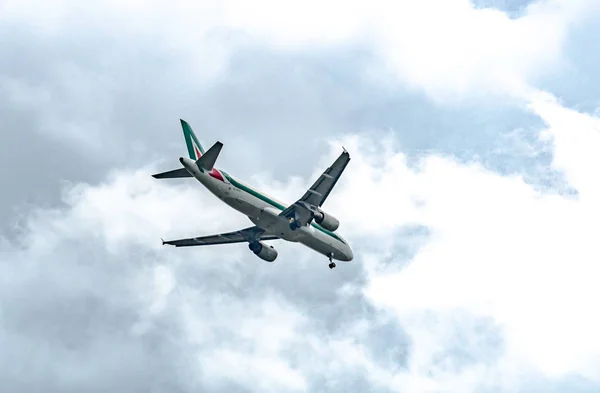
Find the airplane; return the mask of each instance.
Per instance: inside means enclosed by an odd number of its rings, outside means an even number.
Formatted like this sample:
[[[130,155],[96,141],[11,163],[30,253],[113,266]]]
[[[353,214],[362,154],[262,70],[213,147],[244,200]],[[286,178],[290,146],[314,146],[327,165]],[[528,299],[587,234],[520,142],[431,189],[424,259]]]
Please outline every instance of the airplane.
[[[247,242],[249,248],[255,255],[268,262],[274,262],[278,255],[277,249],[263,242],[280,239],[301,244],[329,258],[329,269],[337,267],[334,260],[346,262],[353,260],[353,250],[345,239],[335,232],[339,226],[338,219],[320,209],[351,159],[345,148],[337,159],[295,203],[290,205],[283,203],[248,185],[224,171],[214,166],[223,145],[219,140],[205,152],[188,122],[180,119],[189,157],[179,157],[182,168],[152,175],[155,179],[195,178],[213,194],[229,206],[247,216],[254,226],[231,232],[207,236],[165,241],[161,239],[163,244],[179,247],[226,244]]]

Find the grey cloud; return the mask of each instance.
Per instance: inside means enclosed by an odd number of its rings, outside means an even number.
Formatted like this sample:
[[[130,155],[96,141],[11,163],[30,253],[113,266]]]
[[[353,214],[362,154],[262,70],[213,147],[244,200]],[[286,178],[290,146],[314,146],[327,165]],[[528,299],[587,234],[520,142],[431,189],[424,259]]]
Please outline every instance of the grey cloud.
[[[399,229],[394,232],[394,243],[390,251],[386,250],[385,255],[382,255],[380,262],[389,267],[394,267],[394,269],[399,269],[404,268],[427,242],[429,239],[430,232],[427,227],[419,225],[408,225]],[[382,252],[380,245],[376,244],[367,244],[361,247],[370,252]]]
[[[365,78],[364,69],[377,67],[377,60],[368,48],[359,46],[334,48],[326,52],[298,52],[278,53],[254,43],[239,44],[223,74],[217,79],[202,84],[185,73],[185,59],[174,55],[166,48],[129,37],[115,37],[93,30],[80,32],[75,39],[67,30],[49,40],[14,26],[3,26],[11,31],[10,39],[4,37],[0,66],[4,79],[24,89],[38,89],[53,98],[49,101],[14,101],[5,89],[3,96],[0,142],[4,153],[0,159],[7,174],[0,213],[5,230],[12,229],[20,211],[31,205],[59,206],[61,182],[99,182],[111,167],[137,167],[150,161],[162,161],[161,168],[170,169],[179,165],[175,158],[186,153],[177,118],[182,117],[190,121],[206,146],[218,139],[226,144],[219,165],[244,179],[259,171],[270,171],[279,181],[293,175],[305,176],[307,186],[314,180],[307,178],[315,168],[315,159],[328,148],[319,139],[351,132],[365,132],[376,138],[387,129],[394,130],[397,141],[414,161],[425,151],[435,150],[469,160],[476,151],[489,167],[507,172],[532,171],[523,167],[537,159],[509,152],[500,154],[494,151],[494,143],[502,132],[529,125],[527,132],[533,135],[539,124],[537,119],[511,106],[468,105],[450,109],[436,107],[422,94],[396,86],[384,88]],[[93,142],[89,144],[79,142],[73,134]],[[18,170],[8,171],[16,162],[20,163]]]
[[[141,258],[141,254],[110,255],[92,239],[81,236],[76,243],[64,242],[45,255],[36,255],[32,252],[18,251],[0,260],[0,269],[3,279],[0,295],[1,322],[0,387],[5,392],[34,392],[42,388],[48,392],[103,391],[109,390],[146,391],[191,391],[195,385],[191,366],[194,360],[182,335],[178,314],[167,311],[153,320],[145,334],[136,334],[132,327],[144,319],[139,312],[144,308],[135,285],[135,277],[141,273],[135,261]]]
[[[522,15],[523,11],[531,4],[534,4],[542,0],[471,0],[472,4],[479,8],[494,8],[507,13],[507,14],[513,18],[517,18]]]
[[[96,149],[90,149],[90,158],[111,165],[137,165],[148,160],[176,158],[184,152],[177,118],[187,118],[206,145],[221,138],[227,146],[223,158],[232,170],[244,176],[264,170],[273,171],[279,179],[293,172],[306,177],[313,169],[312,155],[322,153],[328,148],[319,139],[354,132],[371,132],[388,129],[395,130],[398,141],[411,153],[426,149],[455,153],[468,157],[475,151],[485,154],[490,143],[501,133],[526,124],[536,125],[535,119],[511,106],[474,105],[449,109],[438,108],[422,94],[398,86],[385,88],[369,80],[363,71],[383,72],[370,48],[363,46],[336,47],[326,51],[280,53],[247,40],[242,41],[234,35],[227,39],[238,43],[223,74],[208,82],[200,82],[186,72],[186,59],[164,47],[128,37],[111,37],[92,31],[75,40],[67,34],[59,35],[56,40],[48,41],[16,29],[4,51],[18,55],[19,63],[6,56],[2,68],[5,74],[27,86],[39,86],[54,98],[48,109],[22,104],[34,117],[47,112],[99,142]],[[83,45],[88,38],[94,45]],[[267,148],[271,154],[261,154]]]
[[[432,315],[429,323],[446,327],[443,332],[438,330],[437,334],[452,338],[445,342],[446,345],[439,347],[432,362],[433,367],[441,372],[459,373],[471,367],[484,365],[488,366],[493,365],[501,359],[504,350],[501,326],[497,325],[491,318],[475,317],[460,310],[453,310],[447,315]]]
[[[388,389],[377,386],[376,388],[369,379],[367,372],[360,370],[354,370],[342,376],[318,376],[309,387],[310,391],[322,393],[333,391],[346,392],[350,391],[376,393],[390,393],[395,390]]]
[[[574,393],[594,393],[598,391],[598,385],[584,378],[569,376],[549,379],[539,375],[527,379],[523,384],[527,387],[527,391],[533,393],[561,393],[566,391]]]
[[[245,391],[253,389],[242,381],[215,380],[214,376],[204,374],[197,362],[216,348],[230,348],[237,351],[260,351],[259,341],[249,346],[250,337],[239,337],[237,320],[243,323],[246,310],[258,310],[263,301],[271,297],[284,301],[302,313],[309,321],[302,331],[317,337],[346,338],[348,326],[360,319],[373,320],[377,314],[361,296],[335,296],[336,288],[360,277],[360,264],[353,271],[338,269],[342,273],[339,278],[315,257],[293,266],[294,258],[281,258],[280,264],[267,264],[248,253],[239,261],[231,261],[232,265],[183,253],[168,253],[169,249],[121,244],[115,251],[107,249],[101,225],[79,225],[68,209],[48,212],[40,211],[30,218],[21,241],[8,245],[0,260],[0,327],[0,340],[3,350],[0,354],[0,387],[3,391],[38,392],[40,385],[50,392],[123,390],[132,391],[193,391],[218,386],[220,391]],[[365,371],[343,368],[334,375],[325,375],[330,359],[319,358],[324,370],[313,370],[314,363],[304,360],[315,356],[312,349],[293,339],[292,346],[282,353],[284,362],[297,363],[296,367],[309,377],[309,385],[315,387],[329,386],[328,391],[345,391],[354,384],[367,387],[369,378]],[[392,362],[399,366],[406,361],[405,336],[397,321],[377,325],[360,338],[374,356],[392,356]],[[156,314],[148,315],[148,296],[153,293],[151,269],[159,265],[171,266],[177,283],[175,291],[168,295],[165,308]],[[192,342],[181,305],[189,306],[200,324],[201,343]],[[394,343],[384,348],[382,334]],[[264,326],[267,331],[278,327]]]
[[[374,322],[365,339],[362,343],[375,361],[387,369],[399,372],[405,370],[408,366],[408,362],[411,351],[411,343],[410,338],[403,328],[400,322],[393,318],[385,318],[379,322]],[[376,316],[381,317],[382,312],[378,312]]]
[[[258,171],[270,171],[280,180],[292,174],[307,176],[315,169],[315,158],[328,149],[318,139],[353,132],[368,132],[376,139],[387,129],[394,130],[397,140],[414,160],[425,150],[433,150],[470,160],[476,151],[488,166],[507,173],[526,171],[538,157],[493,150],[500,134],[522,126],[533,144],[539,120],[510,105],[468,104],[449,109],[437,107],[423,95],[399,86],[383,88],[363,77],[365,68],[376,67],[377,57],[365,46],[334,48],[327,52],[297,52],[279,53],[255,43],[240,43],[220,78],[201,83],[185,73],[185,59],[165,47],[131,37],[111,37],[100,31],[63,32],[52,40],[5,24],[0,44],[0,90],[0,141],[3,188],[0,220],[10,226],[15,219],[14,207],[23,203],[68,208],[60,199],[63,181],[98,183],[112,167],[135,167],[160,159],[168,170],[185,151],[177,119],[188,118],[206,146],[218,139],[225,143],[222,165],[244,179]],[[166,309],[150,319],[139,314],[146,305],[138,296],[149,291],[132,285],[145,269],[164,262],[172,266],[180,288],[201,288],[210,299],[228,295],[236,304],[250,305],[261,300],[267,290],[291,304],[310,320],[309,334],[344,337],[353,321],[380,319],[359,339],[376,361],[391,369],[403,369],[410,353],[410,341],[401,323],[374,309],[362,295],[337,295],[336,290],[349,283],[359,288],[366,282],[360,262],[330,272],[324,259],[289,245],[278,245],[288,256],[269,266],[248,253],[232,272],[190,252],[173,257],[133,247],[116,255],[107,251],[94,235],[84,234],[77,238],[63,241],[44,256],[14,249],[0,258],[1,287],[0,292],[0,387],[4,391],[74,391],[196,391],[206,386],[195,364],[212,343],[196,346],[186,341],[177,293],[170,295]],[[339,375],[310,374],[310,391],[373,391],[365,370],[343,369]],[[445,348],[453,359],[494,358],[501,344],[490,341],[479,347],[461,345],[464,338],[457,331],[457,348]],[[409,234],[403,231],[390,262],[402,266],[420,243],[406,242]],[[46,92],[51,100],[15,101],[9,94],[8,82],[20,88]],[[313,353],[299,344],[286,352],[286,360],[300,368]],[[252,391],[252,387],[226,380],[219,385],[223,392]],[[238,338],[217,330],[215,346],[233,345]],[[73,135],[79,133],[93,142],[84,148]],[[495,334],[495,327],[482,320],[478,329]],[[136,333],[135,327],[145,322],[145,333]],[[173,263],[189,257],[188,263]]]
[[[102,167],[96,163],[88,160],[84,155],[64,144],[34,131],[41,126],[39,120],[27,111],[17,111],[5,95],[0,95],[0,172],[2,180],[2,191],[0,195],[0,231],[14,233],[23,217],[32,206],[41,207],[50,207],[61,205],[60,194],[63,181],[78,182],[96,182],[102,178]]]
[[[226,278],[222,270],[205,266],[215,262],[199,259],[197,263],[182,265],[177,272],[178,277],[191,287],[201,287],[210,293],[227,293],[237,299],[254,299],[258,294],[271,293],[284,299],[298,309],[311,320],[310,330],[326,336],[342,336],[346,334],[347,328],[360,319],[369,320],[375,319],[379,313],[361,294],[341,295],[335,293],[344,286],[349,285],[360,288],[364,285],[365,279],[361,264],[350,264],[333,271],[327,268],[327,259],[318,255],[312,255],[312,251],[277,242],[271,242],[281,252],[275,264],[267,264],[254,256],[248,251],[243,261],[235,264],[235,271],[229,271]],[[380,330],[395,331],[388,338],[395,340],[389,347],[404,351],[408,342],[402,327],[391,321],[382,327],[377,327],[375,331],[368,333],[366,339],[375,343]],[[397,356],[398,364],[406,362],[405,356]]]

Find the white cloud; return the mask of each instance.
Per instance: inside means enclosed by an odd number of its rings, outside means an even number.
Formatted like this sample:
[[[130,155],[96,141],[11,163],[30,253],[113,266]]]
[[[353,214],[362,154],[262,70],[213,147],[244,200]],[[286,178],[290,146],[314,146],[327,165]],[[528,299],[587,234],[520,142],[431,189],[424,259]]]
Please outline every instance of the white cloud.
[[[195,304],[195,311],[187,307],[186,318],[189,323],[189,335],[199,340],[212,345],[198,357],[199,365],[203,373],[209,376],[210,384],[217,386],[227,381],[246,386],[251,386],[262,391],[302,391],[306,389],[307,382],[302,372],[281,361],[281,351],[286,349],[287,345],[301,339],[299,328],[306,323],[305,318],[296,310],[280,298],[277,293],[269,291],[259,296],[260,301],[248,305],[243,299],[236,299],[226,296],[219,300],[215,300],[214,293],[190,298],[189,304]],[[223,344],[219,341],[207,342],[207,337],[218,337],[219,332],[234,339],[233,344]],[[196,330],[198,326],[205,326],[200,332]],[[198,314],[199,305],[204,312]]]
[[[389,150],[389,140],[375,142],[365,138],[349,137],[342,142],[352,153],[351,166],[325,208],[343,220],[341,231],[360,249],[364,242],[379,241],[379,253],[359,254],[358,260],[366,264],[370,277],[365,293],[374,304],[393,310],[413,340],[410,374],[400,376],[404,391],[449,391],[460,385],[463,391],[477,391],[487,376],[493,375],[506,383],[505,388],[520,384],[529,374],[540,373],[553,380],[576,374],[600,383],[600,317],[596,311],[600,305],[600,287],[596,284],[600,273],[600,254],[596,246],[597,223],[600,219],[596,170],[600,163],[597,153],[600,149],[600,118],[562,106],[550,93],[536,93],[528,108],[548,125],[540,137],[552,142],[553,159],[551,169],[564,173],[567,182],[579,192],[576,196],[559,194],[559,190],[538,190],[518,176],[503,176],[485,169],[476,163],[462,164],[449,157],[430,155],[416,168],[409,168],[403,153]],[[437,357],[456,341],[456,330],[463,331],[477,349],[477,341],[497,337],[503,356],[491,359],[483,358],[459,372],[448,371],[449,365],[439,366]],[[405,268],[398,270],[382,260],[390,251],[399,226],[424,225],[431,231],[430,239]],[[290,186],[273,191],[279,194],[298,195],[302,182],[294,181]],[[337,141],[329,157],[322,159],[313,177],[339,153]],[[477,326],[479,320],[493,321],[495,328],[483,334]],[[449,355],[450,363],[460,364],[464,359]]]
[[[577,198],[536,192],[518,176],[510,178],[486,171],[476,165],[461,165],[450,159],[428,157],[421,173],[414,173],[406,179],[400,168],[385,172],[385,178],[395,180],[395,192],[385,198],[405,200],[412,194],[425,203],[421,207],[385,216],[370,215],[371,220],[379,219],[382,226],[392,225],[402,214],[428,227],[432,233],[430,242],[413,259],[410,265],[401,271],[373,270],[367,293],[374,302],[393,308],[413,336],[421,337],[422,352],[417,341],[414,353],[434,355],[432,347],[443,346],[450,339],[441,334],[456,322],[445,320],[445,313],[455,310],[465,310],[475,316],[491,317],[501,328],[507,358],[512,364],[533,367],[553,379],[575,373],[600,381],[600,341],[596,332],[600,331],[600,318],[596,312],[600,291],[596,279],[600,274],[599,255],[595,240],[596,226],[600,216],[595,198],[598,188],[593,171],[600,163],[595,155],[585,153],[600,150],[598,119],[563,107],[550,99],[532,102],[532,107],[549,125],[548,132],[554,140],[556,155],[553,165],[564,170],[568,181],[580,191]],[[442,325],[439,329],[423,322],[422,317],[427,309],[441,315],[437,319]],[[361,184],[364,189],[378,188],[377,182],[372,181]],[[425,356],[426,365],[434,360]]]
[[[370,354],[362,341],[375,321],[361,319],[325,337],[310,328],[314,322],[273,290],[264,291],[254,300],[209,290],[205,283],[198,287],[176,272],[180,266],[202,264],[197,274],[214,274],[242,289],[245,269],[267,269],[274,265],[259,262],[245,247],[186,249],[159,248],[158,238],[168,233],[183,236],[226,231],[249,224],[244,217],[231,211],[194,182],[178,186],[150,178],[151,168],[132,173],[115,173],[107,183],[97,186],[79,185],[66,195],[70,211],[39,211],[30,222],[25,251],[12,250],[13,257],[22,252],[34,261],[59,252],[67,244],[88,241],[116,256],[135,252],[157,253],[158,265],[135,273],[132,283],[144,305],[143,319],[130,327],[135,334],[143,335],[163,313],[179,310],[187,344],[196,351],[199,369],[211,376],[213,387],[230,379],[267,390],[306,390],[309,376],[324,372],[336,376],[354,369],[369,373],[372,384],[407,391],[476,391],[486,384],[494,388],[519,386],[523,378],[535,371],[551,378],[577,374],[600,382],[600,319],[596,313],[600,291],[596,279],[600,273],[595,236],[599,211],[591,196],[597,192],[594,172],[587,170],[600,164],[592,153],[582,163],[579,150],[570,146],[572,134],[591,152],[598,148],[598,119],[564,108],[544,95],[530,105],[549,124],[547,134],[554,139],[555,163],[579,191],[578,198],[536,191],[519,177],[504,177],[473,164],[461,164],[449,158],[429,155],[418,168],[408,168],[402,154],[384,146],[374,155],[379,144],[355,137],[343,141],[354,159],[326,207],[342,220],[341,233],[347,236],[357,250],[355,263],[364,265],[369,274],[364,292],[373,305],[393,311],[412,340],[407,370],[390,369]],[[410,224],[426,225],[432,235],[406,267],[399,270],[381,262],[394,244],[395,230]],[[288,184],[275,184],[269,188],[274,195],[292,199],[311,179],[295,179]],[[292,269],[290,252],[319,258],[296,244],[280,255],[281,268]],[[283,352],[296,345],[300,364],[292,368]],[[328,157],[315,164],[315,174],[339,152],[337,141]],[[363,245],[380,241],[384,249],[368,248],[369,254],[362,253]],[[343,298],[357,292],[348,286],[337,294]],[[26,272],[11,272],[14,282]],[[349,265],[342,264],[334,273],[341,274]],[[248,258],[257,264],[240,261]]]
[[[355,42],[370,43],[381,55],[384,62],[402,83],[424,89],[431,97],[449,104],[473,94],[481,98],[490,93],[500,93],[522,98],[531,93],[530,79],[565,65],[561,56],[565,39],[570,29],[600,11],[597,0],[555,0],[532,3],[520,18],[512,19],[500,10],[475,8],[469,0],[383,1],[307,1],[300,3],[285,1],[263,0],[250,3],[238,0],[196,2],[187,0],[164,2],[117,1],[87,4],[82,8],[69,1],[48,3],[32,0],[27,1],[7,1],[4,5],[4,19],[25,23],[45,32],[60,32],[64,29],[81,29],[83,20],[87,29],[99,29],[111,35],[124,34],[152,40],[156,43],[181,52],[183,62],[189,62],[187,71],[203,80],[212,78],[221,71],[230,52],[238,41],[225,38],[225,29],[241,32],[280,49],[314,48],[319,46]],[[44,12],[32,13],[31,8],[44,6]]]
[[[213,377],[218,376],[245,386],[252,387],[258,390],[266,392],[293,391],[306,391],[306,383],[303,377],[297,371],[292,370],[277,358],[266,358],[254,355],[247,355],[240,351],[236,350],[219,350],[214,354],[203,357],[202,362],[205,372]]]
[[[180,187],[148,178],[149,167],[135,173],[117,172],[105,185],[79,185],[67,195],[68,211],[38,211],[31,219],[21,249],[14,246],[0,260],[4,274],[1,302],[15,301],[19,282],[39,285],[39,278],[62,284],[71,294],[89,288],[99,294],[110,294],[95,286],[96,273],[76,264],[88,256],[85,251],[69,251],[72,245],[94,241],[97,250],[108,250],[110,256],[128,255],[133,251],[152,255],[130,259],[145,266],[137,271],[130,266],[119,267],[130,274],[144,309],[130,327],[138,336],[148,332],[157,318],[171,312],[181,318],[185,345],[191,347],[198,363],[191,366],[212,375],[214,387],[232,378],[241,384],[274,391],[308,389],[310,376],[324,373],[339,382],[344,371],[367,371],[373,385],[388,386],[399,391],[475,391],[486,385],[512,392],[530,373],[556,378],[575,373],[600,382],[599,253],[595,244],[600,209],[596,207],[600,189],[596,180],[599,119],[566,108],[530,86],[530,78],[561,65],[562,44],[571,27],[599,9],[596,1],[549,1],[531,7],[523,18],[512,20],[497,10],[475,10],[467,0],[303,3],[288,9],[288,3],[274,2],[113,2],[73,8],[68,1],[43,4],[37,1],[3,2],[4,20],[22,21],[48,34],[64,32],[65,25],[78,29],[82,20],[114,33],[156,37],[157,42],[186,54],[189,70],[200,70],[200,77],[213,76],[220,71],[231,47],[216,39],[220,27],[239,29],[281,49],[370,40],[400,79],[445,101],[500,91],[530,102],[530,110],[548,123],[546,135],[553,139],[554,167],[563,170],[569,183],[580,192],[576,197],[537,192],[519,177],[504,177],[474,164],[461,164],[450,158],[428,155],[417,169],[407,167],[405,156],[391,148],[390,139],[379,143],[352,136],[343,142],[353,156],[348,172],[325,207],[343,222],[340,230],[357,248],[355,264],[363,263],[369,274],[365,294],[373,305],[393,311],[412,340],[408,369],[400,371],[383,365],[360,342],[370,329],[370,319],[323,336],[304,312],[276,293],[264,293],[251,301],[208,287],[225,282],[238,291],[249,281],[243,281],[245,269],[270,269],[245,248],[161,249],[159,238],[215,233],[249,225],[247,219],[232,212],[192,182]],[[402,271],[381,261],[394,251],[396,230],[408,225],[425,225],[431,232],[429,240]],[[291,202],[313,179],[292,179],[288,184],[273,183],[268,176],[259,179],[261,186]],[[79,268],[63,277],[43,264],[49,254]],[[315,256],[298,245],[285,245],[278,262]],[[34,96],[43,104],[50,96],[37,90],[19,90],[23,86],[9,84],[25,101]],[[292,346],[302,355],[294,368],[283,353]],[[339,153],[339,145],[315,167],[315,176]],[[196,274],[183,275],[177,270],[181,266],[201,265]],[[339,297],[356,293],[351,285],[340,289]],[[60,284],[43,293],[52,300]],[[198,286],[184,280],[209,277]],[[99,270],[115,280],[121,276],[110,270]],[[43,6],[43,12],[31,13],[30,9]],[[333,274],[341,274],[344,263]]]

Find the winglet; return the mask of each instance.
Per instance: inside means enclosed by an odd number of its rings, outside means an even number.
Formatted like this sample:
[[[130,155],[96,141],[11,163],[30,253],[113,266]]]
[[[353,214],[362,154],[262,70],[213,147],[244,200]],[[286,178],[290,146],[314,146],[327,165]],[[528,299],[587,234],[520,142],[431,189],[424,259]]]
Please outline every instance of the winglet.
[[[163,238],[161,238],[162,244],[163,245],[165,245],[165,242]]]
[[[342,146],[344,152],[347,153],[348,153],[344,146]]]

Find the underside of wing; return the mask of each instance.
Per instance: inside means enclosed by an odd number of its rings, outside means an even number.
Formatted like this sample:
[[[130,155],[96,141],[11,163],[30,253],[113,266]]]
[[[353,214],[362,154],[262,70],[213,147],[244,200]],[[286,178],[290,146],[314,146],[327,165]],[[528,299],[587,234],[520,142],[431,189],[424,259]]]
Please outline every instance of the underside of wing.
[[[174,240],[167,241],[163,241],[163,245],[172,245],[176,247],[183,247],[209,245],[229,244],[236,243],[249,242],[267,240],[274,240],[279,239],[277,236],[265,234],[263,230],[255,226],[232,232],[206,236]]]
[[[349,154],[344,148],[344,151],[331,166],[327,168],[317,180],[306,192],[300,199],[281,212],[280,215],[288,218],[292,218],[303,223],[309,223],[317,207],[321,207],[333,189],[348,164],[350,160]]]
[[[324,203],[328,196],[335,186],[349,162],[350,158],[348,151],[344,151],[331,166],[327,168],[312,186],[307,191],[300,200],[314,206],[320,207]]]

